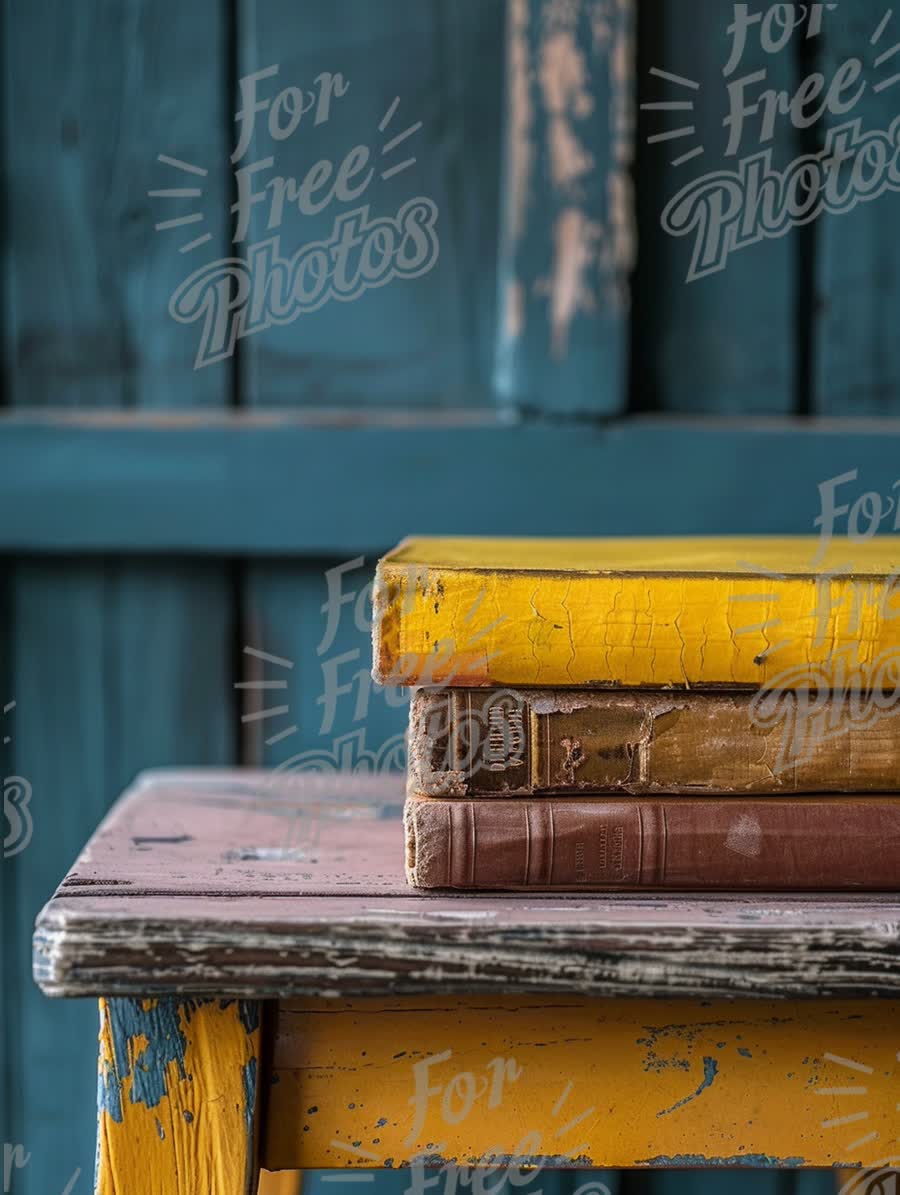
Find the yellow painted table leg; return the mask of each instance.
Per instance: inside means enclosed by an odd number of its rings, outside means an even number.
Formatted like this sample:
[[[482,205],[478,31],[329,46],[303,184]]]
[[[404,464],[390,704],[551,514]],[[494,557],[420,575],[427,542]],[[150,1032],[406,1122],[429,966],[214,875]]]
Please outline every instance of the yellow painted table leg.
[[[163,999],[143,1001],[123,998],[101,1002],[97,1195],[197,1195],[211,1191],[218,1195],[256,1195],[257,1170],[255,1141],[260,1049],[259,1005],[255,1002]]]
[[[301,1173],[296,1171],[282,1171],[276,1172],[262,1171],[259,1178],[258,1195],[301,1195],[302,1177]]]
[[[615,1168],[721,1166],[812,1167],[874,1167],[900,1151],[900,1004],[892,1002],[709,1002],[484,996],[457,998],[284,1002],[278,1011],[267,1127],[261,1147],[263,1165],[288,1168],[400,1167],[415,1163]]]

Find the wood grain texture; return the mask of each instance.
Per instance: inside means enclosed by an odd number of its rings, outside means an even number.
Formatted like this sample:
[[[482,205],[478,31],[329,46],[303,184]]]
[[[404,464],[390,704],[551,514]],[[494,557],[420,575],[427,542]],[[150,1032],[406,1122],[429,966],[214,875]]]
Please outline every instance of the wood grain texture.
[[[269,1165],[369,1167],[484,1165],[571,1167],[715,1167],[790,1168],[874,1165],[896,1127],[895,1046],[889,1028],[900,1013],[897,1003],[677,1002],[586,1000],[575,997],[421,997],[403,1001],[286,1002],[279,1005],[273,1050],[273,1083],[262,1160]],[[861,1075],[846,1064],[867,1068],[866,1122],[832,1123],[861,1106],[842,1090]]]
[[[780,170],[803,149],[788,119],[778,120],[771,140],[761,139],[759,116],[749,118],[740,147],[730,154],[724,120],[728,112],[727,83],[753,72],[765,71],[765,80],[747,88],[751,103],[763,88],[794,89],[799,81],[793,45],[774,55],[763,52],[757,31],[749,35],[742,60],[729,79],[722,76],[733,47],[727,29],[734,16],[733,7],[716,0],[696,0],[687,10],[681,0],[639,6],[638,104],[680,104],[678,110],[642,109],[639,114],[636,177],[640,236],[634,312],[633,395],[637,408],[724,415],[787,414],[795,409],[797,354],[795,327],[799,248],[796,233],[755,243],[732,254],[723,269],[688,281],[697,227],[677,238],[663,227],[663,213],[672,199],[707,174],[737,171],[740,159],[768,150]],[[650,141],[678,130],[691,130],[676,139]],[[681,158],[700,147],[705,152],[686,161]],[[661,71],[686,81],[686,85],[652,72]]]
[[[803,422],[637,419],[604,425],[532,423],[519,426],[460,414],[434,420],[403,415],[370,420],[320,413],[317,417],[296,415],[207,417],[0,416],[0,446],[6,467],[0,472],[0,510],[17,509],[17,519],[0,519],[0,546],[3,550],[162,552],[329,555],[374,554],[409,531],[411,491],[433,534],[541,535],[583,535],[810,534],[820,509],[818,484],[859,467],[865,488],[889,496],[898,477],[900,425],[896,420]],[[468,476],[492,479],[489,487],[459,484],[462,461]]]
[[[816,222],[814,378],[814,410],[833,415],[896,414],[900,408],[900,352],[896,332],[897,303],[900,296],[900,250],[895,233],[900,215],[900,195],[893,189],[876,198],[859,203],[843,214],[825,214]],[[849,121],[859,121],[864,134],[878,130],[887,136],[900,111],[896,84],[897,58],[889,53],[900,38],[900,24],[895,16],[883,25],[891,10],[882,0],[859,0],[851,5],[839,4],[825,17],[818,67],[830,81],[845,61],[856,57],[862,65],[861,80],[866,86],[853,110],[843,115],[825,114],[820,137]],[[848,187],[855,168],[852,159],[840,166],[839,184],[842,191]],[[874,45],[872,39],[881,29],[881,35]],[[857,88],[847,88],[851,97]]]
[[[35,975],[47,994],[158,994],[185,991],[256,997],[297,994],[330,996],[445,992],[576,992],[587,995],[822,997],[894,996],[900,992],[900,915],[896,898],[819,896],[813,899],[766,897],[544,897],[424,896],[406,887],[402,872],[401,777],[315,776],[274,778],[265,772],[151,773],[125,798],[96,835],[39,919],[35,939]]]
[[[348,302],[333,299],[318,309],[264,329],[240,342],[243,400],[249,405],[483,405],[490,402],[490,356],[493,345],[497,237],[503,0],[462,0],[449,6],[437,0],[394,0],[387,9],[364,0],[318,0],[305,6],[301,20],[290,0],[243,0],[237,7],[240,76],[278,65],[278,75],[257,85],[264,101],[291,85],[313,94],[322,72],[339,73],[348,90],[331,101],[328,118],[315,125],[312,110],[289,138],[272,140],[265,113],[258,118],[256,135],[240,166],[272,158],[271,166],[254,177],[258,192],[275,176],[303,179],[314,162],[328,160],[336,170],[354,145],[368,146],[375,174],[369,186],[352,202],[333,201],[314,214],[301,214],[296,203],[286,203],[283,221],[273,229],[268,202],[254,206],[252,225],[241,251],[275,233],[283,257],[332,235],[335,219],[365,205],[371,218],[396,215],[406,201],[421,197],[437,206],[438,261],[429,271],[411,279],[396,278]],[[412,158],[413,164],[393,175],[389,171]],[[394,146],[395,138],[417,125],[421,126]]]
[[[260,1007],[251,1001],[165,1000],[102,1000],[98,1084],[98,1148],[95,1195],[193,1195],[205,1190],[221,1195],[256,1195],[258,1174],[256,1144],[261,1076]]]
[[[627,393],[629,278],[636,251],[631,173],[634,135],[634,0],[562,3],[551,0],[511,0],[507,6],[506,98],[504,132],[504,189],[499,264],[496,385],[498,396],[504,403],[545,412],[613,414],[625,409]]]

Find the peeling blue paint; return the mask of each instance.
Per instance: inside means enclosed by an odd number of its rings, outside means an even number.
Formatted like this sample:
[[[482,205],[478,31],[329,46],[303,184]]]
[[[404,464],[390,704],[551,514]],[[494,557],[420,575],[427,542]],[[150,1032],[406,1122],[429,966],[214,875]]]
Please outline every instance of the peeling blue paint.
[[[242,1079],[244,1095],[244,1110],[245,1122],[248,1133],[252,1133],[256,1102],[257,1078],[257,1060],[255,1056],[247,1061],[242,1069]]]
[[[740,1056],[747,1058],[752,1058],[752,1053],[748,1048],[744,1047],[738,1047],[737,1051]]]
[[[99,1109],[108,1113],[112,1119],[118,1123],[122,1122],[121,1087],[113,1063],[103,1058],[98,1074],[97,1104]]]
[[[167,1094],[168,1067],[175,1063],[180,1081],[189,1079],[185,1069],[187,1041],[182,1025],[189,1025],[196,1010],[213,1001],[203,1000],[180,1001],[161,998],[148,1009],[140,999],[120,998],[108,1001],[108,1010],[112,1058],[104,1061],[98,1077],[98,1107],[120,1124],[123,1119],[122,1094],[124,1081],[132,1074],[133,1080],[129,1095],[130,1102],[155,1109]],[[221,1008],[237,1003],[241,1022],[248,1036],[259,1028],[259,1004],[255,1001],[219,1001]],[[247,1096],[247,1114],[252,1120],[257,1080],[255,1057],[244,1069],[244,1089]],[[136,1057],[133,1043],[137,1038],[144,1038],[147,1043]]]
[[[657,1118],[666,1115],[685,1105],[693,1100],[712,1084],[718,1072],[718,1063],[716,1059],[705,1055],[703,1059],[704,1071],[704,1078],[695,1091],[677,1102],[669,1108],[657,1113]]]
[[[639,1161],[634,1164],[639,1167],[667,1168],[723,1167],[770,1169],[795,1169],[806,1165],[805,1159],[795,1156],[783,1158],[758,1154],[735,1155],[728,1157],[709,1157],[699,1154],[683,1155],[660,1155]]]
[[[155,1007],[145,1013],[138,1001],[134,1002],[142,1019],[141,1026],[128,1030],[128,1038],[132,1040],[139,1034],[147,1037],[147,1045],[134,1060],[132,1084],[129,1097],[132,1104],[143,1104],[149,1108],[155,1108],[167,1096],[167,1068],[172,1063],[176,1064],[180,1081],[187,1077],[184,1064],[187,1041],[181,1026],[180,1004],[172,1000],[160,1000]]]
[[[260,1027],[260,1007],[258,1001],[236,1001],[232,999],[222,999],[219,1003],[221,1009],[225,1009],[237,1002],[239,1019],[248,1037]]]
[[[120,998],[108,1001],[108,1017],[111,1041],[112,1059],[105,1062],[100,1074],[98,1090],[98,1106],[117,1122],[123,1121],[122,1093],[123,1083],[129,1075],[134,1075],[129,1097],[131,1104],[143,1103],[147,1108],[156,1108],[167,1093],[167,1068],[173,1062],[177,1065],[180,1078],[186,1079],[184,1061],[187,1044],[181,1025],[181,1012],[187,1021],[197,1002],[180,1003],[174,1000],[160,999],[146,1010],[141,999]],[[133,1042],[140,1037],[148,1042],[139,1055],[133,1058]]]

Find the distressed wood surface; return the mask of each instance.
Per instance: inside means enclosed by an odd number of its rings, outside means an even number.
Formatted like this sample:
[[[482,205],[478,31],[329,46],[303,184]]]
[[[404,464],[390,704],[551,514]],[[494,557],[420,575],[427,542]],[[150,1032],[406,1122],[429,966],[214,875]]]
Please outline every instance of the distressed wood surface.
[[[637,252],[630,167],[634,149],[634,0],[571,0],[509,0],[507,7],[506,97],[504,136],[504,189],[499,264],[496,387],[501,401],[546,412],[618,413],[626,407],[627,395],[629,276]]]
[[[774,168],[782,170],[804,147],[787,118],[778,118],[771,139],[762,139],[760,115],[748,116],[739,145],[730,152],[728,129],[722,124],[729,112],[727,85],[758,71],[765,78],[747,87],[747,104],[753,103],[765,88],[794,92],[800,77],[795,55],[798,35],[780,52],[769,54],[761,48],[758,25],[749,32],[741,60],[726,79],[724,72],[732,55],[732,38],[726,30],[735,18],[735,6],[716,0],[664,0],[639,6],[638,124],[636,180],[639,229],[638,266],[634,281],[633,356],[633,394],[637,408],[724,415],[787,414],[795,410],[798,361],[801,352],[795,315],[800,274],[800,242],[798,232],[752,244],[731,254],[720,271],[700,271],[688,282],[698,236],[704,228],[711,237],[719,213],[731,227],[721,233],[727,239],[750,202],[745,194],[737,205],[729,194],[716,204],[716,175],[737,173],[742,159],[768,151]],[[689,221],[682,212],[683,236],[662,225],[668,204],[710,175],[704,196],[694,201]]]
[[[839,214],[826,213],[815,223],[815,270],[814,409],[823,413],[847,415],[896,414],[900,405],[900,351],[897,334],[897,312],[900,295],[900,246],[896,234],[900,212],[900,194],[890,189]],[[822,145],[827,134],[850,121],[860,121],[862,134],[880,131],[887,138],[900,113],[900,92],[896,51],[900,36],[900,14],[881,0],[856,0],[851,4],[839,3],[825,15],[818,66],[829,82],[846,61],[856,58],[861,64],[859,84],[845,90],[851,99],[862,86],[862,92],[852,110],[839,114],[825,113],[819,135]],[[846,192],[855,174],[867,181],[878,173],[873,157],[856,167],[852,158],[839,166],[839,189]]]
[[[420,995],[413,999],[281,1003],[277,1012],[267,1124],[260,1151],[263,1165],[369,1167],[498,1165],[555,1167],[792,1167],[873,1166],[888,1153],[897,1128],[895,1034],[900,1008],[895,1002],[705,1002],[489,996],[460,998]]]
[[[16,510],[16,519],[0,519],[0,546],[3,550],[158,552],[333,555],[377,552],[410,529],[410,492],[427,515],[431,534],[558,535],[563,525],[568,535],[810,534],[820,510],[819,483],[859,468],[859,486],[839,492],[853,502],[868,489],[889,497],[900,472],[900,424],[897,420],[745,421],[645,418],[600,425],[537,422],[514,426],[477,416],[422,418],[405,415],[367,420],[331,415],[260,414],[235,417],[45,416],[0,416],[0,510]],[[490,478],[490,488],[459,484],[461,460],[469,476]]]
[[[257,1143],[261,1061],[260,1006],[254,1002],[218,1000],[113,1000],[102,1000],[98,1084],[98,1146],[95,1194],[105,1195],[196,1195],[204,1191],[221,1195],[257,1195]]]
[[[426,896],[407,887],[402,874],[401,776],[276,776],[267,772],[150,773],[117,805],[37,921],[34,960],[36,978],[47,994],[151,994],[184,991],[260,996],[453,992],[572,992],[611,995],[822,997],[895,996],[900,992],[900,911],[896,897],[822,897],[573,896],[536,897]]]
[[[277,1172],[262,1170],[259,1176],[259,1183],[256,1195],[302,1195],[305,1188],[303,1177],[299,1172],[286,1170]]]

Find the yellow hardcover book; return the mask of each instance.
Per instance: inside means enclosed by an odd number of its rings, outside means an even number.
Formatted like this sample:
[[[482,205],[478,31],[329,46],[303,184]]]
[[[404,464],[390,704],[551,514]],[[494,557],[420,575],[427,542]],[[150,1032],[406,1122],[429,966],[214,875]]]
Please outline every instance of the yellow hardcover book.
[[[885,690],[900,691],[900,538],[886,535],[863,541],[840,539],[824,545],[818,538],[520,539],[414,537],[404,541],[378,564],[374,595],[373,676],[384,684],[476,686],[719,686]]]

